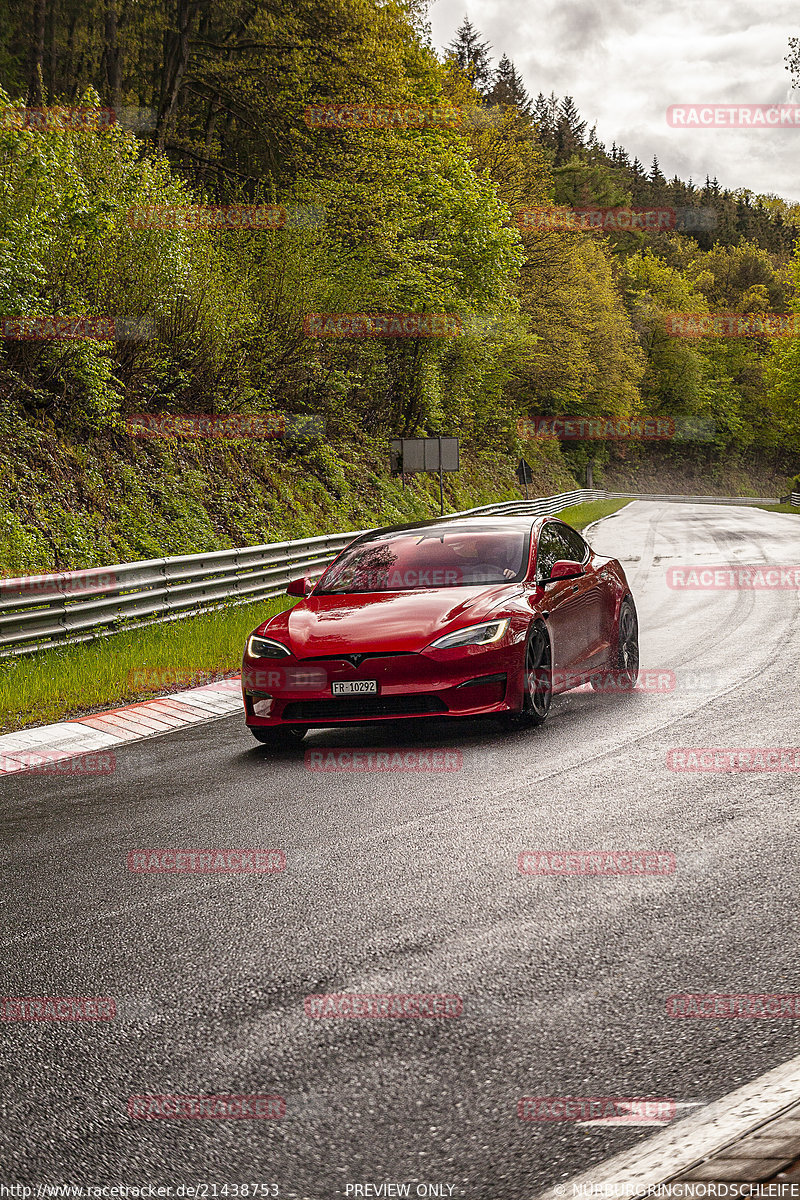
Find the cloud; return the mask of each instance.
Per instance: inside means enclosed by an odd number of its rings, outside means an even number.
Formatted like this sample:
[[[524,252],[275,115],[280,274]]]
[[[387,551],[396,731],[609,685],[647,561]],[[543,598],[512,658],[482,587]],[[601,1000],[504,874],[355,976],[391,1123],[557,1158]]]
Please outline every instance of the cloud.
[[[444,48],[467,12],[472,22],[491,43],[496,60],[508,52],[534,98],[539,92],[572,95],[588,127],[597,122],[598,137],[608,145],[615,141],[648,165],[657,153],[664,173],[702,182],[707,174],[729,189],[743,187],[800,201],[800,188],[795,165],[800,144],[800,128],[773,131],[669,129],[665,112],[670,104],[708,102],[781,103],[800,102],[800,95],[792,94],[785,64],[789,37],[800,32],[796,7],[787,0],[776,0],[766,20],[763,5],[746,0],[732,0],[726,5],[698,5],[695,0],[676,0],[666,8],[661,0],[608,0],[607,4],[586,0],[536,0],[532,5],[512,7],[494,0],[435,0],[429,11],[435,46]]]

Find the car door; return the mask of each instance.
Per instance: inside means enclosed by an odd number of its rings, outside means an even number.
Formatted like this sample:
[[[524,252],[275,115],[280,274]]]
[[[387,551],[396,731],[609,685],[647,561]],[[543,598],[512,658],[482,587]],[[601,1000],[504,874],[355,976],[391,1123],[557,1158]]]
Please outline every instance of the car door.
[[[593,665],[593,660],[605,655],[607,646],[604,635],[604,590],[593,563],[590,548],[577,531],[560,522],[554,527],[570,551],[566,557],[582,563],[586,574],[572,582],[578,587],[572,589],[575,602],[574,610],[576,622],[581,632],[580,667],[588,669]]]
[[[545,598],[541,606],[550,633],[553,659],[554,686],[557,690],[565,681],[563,677],[572,674],[585,659],[587,643],[580,621],[579,586],[581,581],[577,579],[564,579],[544,584]],[[545,524],[540,533],[537,547],[536,578],[540,580],[548,577],[556,561],[572,558],[573,554],[555,522]]]

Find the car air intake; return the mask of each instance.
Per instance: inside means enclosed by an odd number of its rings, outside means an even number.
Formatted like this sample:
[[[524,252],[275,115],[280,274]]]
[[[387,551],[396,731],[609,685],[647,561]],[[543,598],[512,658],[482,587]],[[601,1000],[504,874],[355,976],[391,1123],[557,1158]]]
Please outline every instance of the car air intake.
[[[281,718],[284,722],[338,720],[390,716],[411,716],[420,714],[448,712],[447,706],[438,697],[428,694],[390,696],[362,696],[344,697],[328,700],[309,700],[289,703],[284,709]]]

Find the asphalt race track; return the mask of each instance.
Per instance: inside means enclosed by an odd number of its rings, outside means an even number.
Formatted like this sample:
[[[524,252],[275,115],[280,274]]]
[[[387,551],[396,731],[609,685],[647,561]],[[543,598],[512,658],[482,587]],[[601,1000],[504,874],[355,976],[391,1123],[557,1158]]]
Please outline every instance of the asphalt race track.
[[[598,551],[622,558],[640,614],[642,666],[666,672],[670,688],[624,696],[577,692],[557,698],[542,729],[502,736],[493,723],[388,725],[311,733],[304,749],[420,747],[461,751],[463,769],[449,773],[322,773],[305,769],[302,752],[270,758],[235,717],[119,748],[115,775],[93,778],[10,777],[0,782],[5,909],[3,996],[111,996],[119,1009],[115,1021],[4,1023],[5,1096],[0,1152],[6,1183],[277,1184],[280,1196],[332,1200],[368,1183],[442,1184],[441,1196],[522,1200],[653,1133],[647,1126],[521,1121],[516,1106],[520,1096],[670,1097],[683,1117],[800,1052],[797,1020],[674,1019],[665,1003],[672,993],[800,993],[797,899],[800,828],[797,776],[784,772],[675,772],[666,766],[671,747],[798,747],[798,589],[686,591],[666,586],[669,566],[741,563],[800,564],[800,523],[795,516],[737,507],[634,502],[587,535]],[[137,874],[126,867],[128,850],[155,847],[282,847],[288,863],[282,874]],[[651,877],[519,875],[519,851],[601,849],[672,851],[676,872]],[[453,1019],[315,1019],[304,1015],[304,996],[339,992],[456,994],[464,1012]],[[126,1107],[132,1094],[282,1095],[287,1109],[282,1120],[131,1120]]]

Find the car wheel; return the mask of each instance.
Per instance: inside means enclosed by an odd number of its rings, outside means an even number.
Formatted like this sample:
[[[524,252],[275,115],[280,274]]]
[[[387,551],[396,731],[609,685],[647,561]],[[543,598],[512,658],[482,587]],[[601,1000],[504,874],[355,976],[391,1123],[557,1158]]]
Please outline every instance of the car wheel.
[[[536,621],[529,630],[525,646],[524,675],[524,694],[521,712],[507,715],[506,722],[511,728],[529,727],[541,725],[548,715],[552,697],[552,659],[550,641],[546,627],[542,622]]]
[[[630,691],[634,689],[638,678],[639,667],[638,619],[632,600],[626,598],[621,605],[618,625],[617,644],[612,660],[610,675],[614,691]],[[590,681],[595,690],[611,691],[602,676]]]
[[[262,728],[250,727],[250,732],[257,741],[271,749],[278,750],[288,749],[299,746],[305,735],[306,730],[298,727],[285,726],[283,727],[268,727]]]

